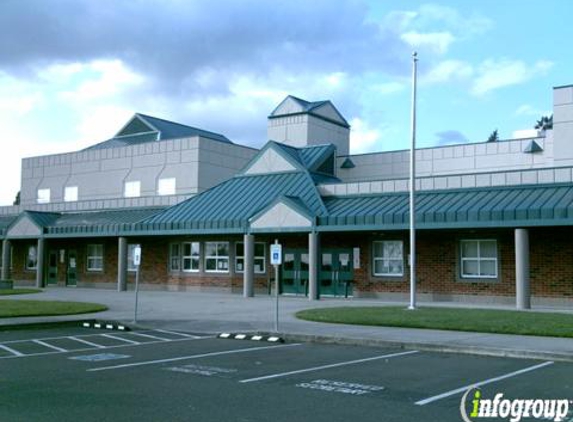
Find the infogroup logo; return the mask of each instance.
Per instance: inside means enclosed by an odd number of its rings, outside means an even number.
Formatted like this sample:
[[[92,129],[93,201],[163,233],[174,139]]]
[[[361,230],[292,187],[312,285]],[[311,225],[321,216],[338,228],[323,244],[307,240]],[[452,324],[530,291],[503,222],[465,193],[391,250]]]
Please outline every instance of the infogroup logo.
[[[492,399],[483,398],[480,388],[470,387],[464,394],[461,400],[460,407],[460,411],[462,418],[465,422],[473,422],[487,418],[496,418],[507,419],[511,422],[518,422],[524,419],[530,419],[551,420],[555,422],[564,421],[564,418],[568,415],[570,406],[570,400],[566,399],[505,399],[503,393],[496,393]],[[467,406],[467,399],[471,400],[470,410],[468,415]]]

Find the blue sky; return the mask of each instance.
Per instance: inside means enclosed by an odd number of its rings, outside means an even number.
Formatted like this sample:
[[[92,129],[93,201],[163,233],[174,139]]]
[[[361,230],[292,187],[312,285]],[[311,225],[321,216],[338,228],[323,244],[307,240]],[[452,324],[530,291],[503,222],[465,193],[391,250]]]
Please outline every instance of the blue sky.
[[[539,117],[552,111],[552,87],[573,83],[573,59],[568,47],[573,37],[573,25],[567,22],[573,14],[573,2],[568,0],[528,1],[391,1],[329,0],[274,2],[249,0],[233,1],[136,0],[121,2],[111,0],[0,0],[0,133],[6,148],[0,159],[0,204],[11,204],[19,188],[21,157],[77,150],[113,136],[135,111],[223,133],[236,142],[260,147],[266,140],[266,116],[288,93],[310,100],[330,99],[352,125],[351,150],[356,153],[408,148],[410,136],[411,51],[419,51],[418,108],[418,146],[484,141],[495,128],[502,139],[511,138],[515,130],[530,129]]]

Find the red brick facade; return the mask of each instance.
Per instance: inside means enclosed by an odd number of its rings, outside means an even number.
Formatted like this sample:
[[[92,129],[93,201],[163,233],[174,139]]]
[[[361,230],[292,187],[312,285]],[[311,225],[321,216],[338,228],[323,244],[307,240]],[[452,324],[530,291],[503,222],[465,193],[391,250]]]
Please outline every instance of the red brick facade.
[[[417,250],[418,292],[442,298],[455,295],[515,297],[515,261],[513,229],[499,230],[476,230],[418,231]],[[141,243],[143,250],[141,278],[142,287],[177,290],[196,289],[222,289],[235,292],[242,292],[243,274],[235,272],[235,242],[242,242],[242,236],[154,237],[128,239],[128,243]],[[562,228],[535,228],[529,230],[531,292],[533,296],[552,298],[573,298],[573,244],[571,240],[573,228]],[[405,294],[409,293],[409,277],[408,264],[404,263],[404,275],[399,277],[374,276],[372,266],[372,243],[377,240],[401,240],[404,245],[404,261],[409,254],[408,231],[376,233],[366,232],[344,234],[340,233],[325,233],[320,235],[321,250],[360,248],[360,268],[354,270],[354,292],[358,295],[366,295],[392,293]],[[46,251],[58,251],[58,285],[66,285],[66,263],[59,259],[73,249],[77,254],[77,270],[78,286],[117,287],[118,238],[94,238],[86,239],[46,240]],[[203,242],[216,240],[229,242],[229,273],[211,273],[202,271],[195,273],[169,270],[169,245],[176,242],[191,241]],[[496,239],[498,249],[498,279],[467,280],[460,277],[459,261],[461,239]],[[24,269],[28,245],[35,245],[34,241],[14,240],[13,245],[13,278],[24,285],[35,281],[35,271]],[[271,243],[277,238],[285,250],[289,248],[308,250],[308,235],[254,236],[257,242]],[[104,266],[103,271],[87,271],[86,254],[88,244],[103,244]],[[266,273],[255,275],[255,286],[259,292],[269,291],[273,276],[267,253]],[[134,282],[134,273],[129,272],[127,285],[132,286]]]

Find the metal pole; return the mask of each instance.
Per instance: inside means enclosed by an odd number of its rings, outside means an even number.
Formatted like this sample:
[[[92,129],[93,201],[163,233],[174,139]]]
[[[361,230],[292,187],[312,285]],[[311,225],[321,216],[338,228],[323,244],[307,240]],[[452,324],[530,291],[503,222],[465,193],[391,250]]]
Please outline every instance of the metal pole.
[[[279,329],[279,286],[278,265],[274,265],[275,277],[275,294],[276,298],[275,309],[275,332],[278,333]],[[278,244],[278,239],[275,239],[275,244]]]
[[[409,200],[410,228],[410,303],[407,309],[416,310],[416,244],[415,221],[415,175],[416,131],[416,99],[417,77],[417,52],[413,52],[412,57],[413,62],[412,73],[412,110],[411,133],[410,168],[410,177],[409,181],[410,185]]]
[[[140,267],[138,264],[136,271],[135,290],[135,299],[134,318],[134,323],[137,323],[138,303],[138,293],[139,287],[140,271]]]

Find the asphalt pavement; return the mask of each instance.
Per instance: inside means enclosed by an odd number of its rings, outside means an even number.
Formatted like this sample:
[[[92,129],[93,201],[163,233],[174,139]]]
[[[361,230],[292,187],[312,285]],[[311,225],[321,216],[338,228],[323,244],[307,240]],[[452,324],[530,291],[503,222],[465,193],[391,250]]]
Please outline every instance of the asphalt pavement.
[[[538,359],[573,361],[573,339],[431,330],[384,327],[368,327],[310,322],[297,319],[294,315],[298,310],[320,307],[343,306],[389,306],[397,303],[363,299],[324,298],[319,301],[310,301],[306,298],[285,296],[279,299],[279,333],[288,340],[397,348],[412,350],[453,352]],[[274,332],[275,322],[275,298],[267,295],[245,298],[239,295],[216,293],[150,291],[140,291],[136,324],[134,312],[135,296],[133,292],[118,292],[111,290],[71,288],[50,288],[39,294],[15,296],[6,296],[0,299],[22,299],[86,301],[106,304],[110,310],[85,317],[120,321],[130,325],[152,328],[169,329],[200,333],[241,332]],[[0,326],[36,322],[70,320],[79,320],[81,316],[0,319]],[[564,308],[540,308],[531,312],[557,311],[571,312]],[[425,305],[462,306],[472,306],[467,304],[461,305],[433,303]],[[498,305],[495,309],[504,309]]]

